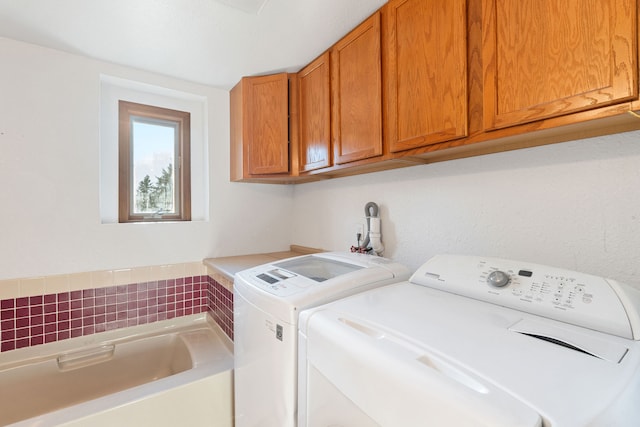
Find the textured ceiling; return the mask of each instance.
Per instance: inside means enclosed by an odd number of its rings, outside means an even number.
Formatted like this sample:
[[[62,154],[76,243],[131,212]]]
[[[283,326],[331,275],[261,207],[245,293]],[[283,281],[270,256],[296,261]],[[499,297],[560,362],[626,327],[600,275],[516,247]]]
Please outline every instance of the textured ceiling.
[[[296,71],[313,59],[386,2],[386,0],[57,0],[0,0],[0,36],[27,42],[208,85],[229,89],[243,76],[282,71]]]

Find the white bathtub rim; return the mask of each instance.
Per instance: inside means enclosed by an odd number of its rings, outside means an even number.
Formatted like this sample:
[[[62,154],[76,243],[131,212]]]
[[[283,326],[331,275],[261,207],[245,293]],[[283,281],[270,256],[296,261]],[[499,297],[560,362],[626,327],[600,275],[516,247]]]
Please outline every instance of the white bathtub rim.
[[[155,395],[187,386],[198,381],[204,381],[215,375],[232,375],[233,363],[226,369],[221,370],[221,367],[213,364],[203,365],[196,369],[192,369],[184,372],[125,390],[54,411],[7,425],[6,427],[53,427],[81,419],[99,413],[125,406],[151,397]]]

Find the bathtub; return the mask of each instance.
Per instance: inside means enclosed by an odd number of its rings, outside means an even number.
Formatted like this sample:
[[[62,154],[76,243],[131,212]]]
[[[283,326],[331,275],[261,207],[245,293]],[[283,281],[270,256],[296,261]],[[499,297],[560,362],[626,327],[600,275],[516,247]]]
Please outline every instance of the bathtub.
[[[208,315],[199,314],[165,321],[106,332],[8,352],[0,353],[0,424],[18,427],[34,426],[174,426],[178,425],[228,427],[233,426],[232,385],[233,353],[232,344]]]

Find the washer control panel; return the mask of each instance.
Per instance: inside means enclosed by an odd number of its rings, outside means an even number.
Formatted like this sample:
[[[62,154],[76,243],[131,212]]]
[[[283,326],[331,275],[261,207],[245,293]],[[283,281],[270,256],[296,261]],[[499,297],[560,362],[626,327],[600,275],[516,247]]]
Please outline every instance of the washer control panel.
[[[543,303],[548,301],[553,305],[562,307],[566,309],[575,309],[580,303],[589,304],[593,301],[594,294],[589,290],[598,285],[588,286],[590,282],[582,281],[575,277],[561,275],[545,274],[539,278],[534,276],[533,271],[527,270],[510,271],[505,272],[490,267],[489,271],[481,272],[480,281],[485,280],[490,287],[502,287],[510,285],[504,295],[510,295],[527,302]],[[498,294],[495,289],[487,288],[488,293]]]
[[[634,291],[619,283],[599,277],[558,268],[517,261],[494,258],[451,255],[438,255],[421,266],[411,278],[411,282],[522,311],[611,334],[633,339],[633,328],[626,310],[638,310],[629,304],[625,305],[623,301],[631,301],[625,290]]]
[[[296,274],[282,269],[275,268],[270,270],[258,273],[254,276],[259,280],[253,281],[254,285],[272,294],[280,296],[288,296],[302,291],[305,286],[300,286],[299,282],[297,287],[290,281],[285,280],[298,276]]]

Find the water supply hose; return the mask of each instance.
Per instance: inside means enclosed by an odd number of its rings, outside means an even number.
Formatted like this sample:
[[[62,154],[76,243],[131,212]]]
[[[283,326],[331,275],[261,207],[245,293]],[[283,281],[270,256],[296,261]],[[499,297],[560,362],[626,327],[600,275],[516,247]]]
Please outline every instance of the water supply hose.
[[[364,207],[367,224],[367,229],[364,241],[356,251],[366,253],[371,251],[380,256],[384,250],[384,247],[381,241],[381,234],[379,213],[379,209],[377,204],[373,202],[368,202]]]

